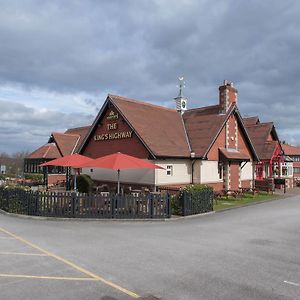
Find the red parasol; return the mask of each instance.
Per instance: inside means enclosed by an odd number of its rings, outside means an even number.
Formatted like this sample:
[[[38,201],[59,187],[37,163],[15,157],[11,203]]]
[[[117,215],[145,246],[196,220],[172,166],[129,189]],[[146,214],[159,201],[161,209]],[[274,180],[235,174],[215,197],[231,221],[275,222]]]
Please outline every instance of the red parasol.
[[[93,161],[80,165],[80,167],[85,167],[102,168],[116,170],[118,171],[118,194],[120,191],[120,170],[129,169],[165,169],[161,167],[154,164],[138,158],[118,152],[118,153],[113,154],[98,158],[93,160]]]
[[[89,163],[93,161],[93,159],[87,157],[79,154],[73,154],[71,155],[63,156],[63,157],[49,161],[40,165],[41,167],[50,166],[54,166],[71,167],[75,169],[81,168],[80,165]],[[76,172],[75,170],[74,187],[75,192],[77,188],[76,176]]]

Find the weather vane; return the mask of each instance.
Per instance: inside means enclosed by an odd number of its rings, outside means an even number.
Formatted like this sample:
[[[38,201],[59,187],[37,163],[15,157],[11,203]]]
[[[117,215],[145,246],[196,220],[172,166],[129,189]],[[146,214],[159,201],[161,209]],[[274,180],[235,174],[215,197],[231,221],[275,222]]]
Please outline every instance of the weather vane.
[[[185,86],[184,78],[185,77],[182,76],[178,77],[179,83],[179,93],[178,97],[183,97],[183,89]]]

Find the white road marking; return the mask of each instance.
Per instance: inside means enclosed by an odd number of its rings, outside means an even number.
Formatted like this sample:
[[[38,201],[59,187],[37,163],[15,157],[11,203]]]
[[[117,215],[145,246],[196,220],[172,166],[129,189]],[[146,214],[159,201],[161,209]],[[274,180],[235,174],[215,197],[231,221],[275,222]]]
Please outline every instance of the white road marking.
[[[38,253],[30,253],[14,252],[0,252],[0,255],[16,255],[31,256],[48,256],[48,255],[41,253],[42,254]]]
[[[294,286],[300,286],[300,283],[297,283],[289,281],[285,281],[283,282]]]

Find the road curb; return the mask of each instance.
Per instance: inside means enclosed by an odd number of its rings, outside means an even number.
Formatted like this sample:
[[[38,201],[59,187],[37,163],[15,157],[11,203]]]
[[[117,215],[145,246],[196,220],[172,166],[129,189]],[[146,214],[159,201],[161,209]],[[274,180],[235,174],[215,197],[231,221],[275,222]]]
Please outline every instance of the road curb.
[[[38,216],[24,215],[6,212],[6,211],[0,209],[0,214],[23,219],[39,220],[54,221],[69,221],[90,222],[145,222],[149,223],[166,222],[171,222],[188,219],[196,218],[205,216],[216,213],[215,212],[215,211],[199,214],[187,216],[178,216],[169,218],[159,219],[108,219],[86,218],[66,218],[48,217]]]

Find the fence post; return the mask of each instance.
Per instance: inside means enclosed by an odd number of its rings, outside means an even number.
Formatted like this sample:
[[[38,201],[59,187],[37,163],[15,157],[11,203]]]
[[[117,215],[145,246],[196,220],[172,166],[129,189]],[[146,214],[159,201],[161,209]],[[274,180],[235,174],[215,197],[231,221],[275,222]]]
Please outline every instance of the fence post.
[[[185,216],[186,214],[186,201],[187,195],[186,191],[183,191],[182,200],[182,215]]]
[[[170,218],[171,216],[171,200],[170,195],[171,194],[167,193],[167,199],[166,197],[167,203],[167,217]]]
[[[75,213],[76,197],[76,193],[74,192],[72,192],[71,197],[71,212],[73,217],[75,217]]]
[[[30,201],[32,197],[32,192],[30,191],[26,192],[24,193],[26,193],[27,201],[27,215],[30,215],[30,205],[31,201]]]
[[[38,206],[39,199],[40,197],[38,196],[42,195],[42,192],[38,192],[38,191],[34,193],[34,197],[33,198],[35,202],[34,203],[35,207],[35,211],[34,211],[33,215],[37,215],[36,216],[40,214],[38,212],[39,208],[39,204]]]
[[[116,199],[117,195],[111,195],[110,200],[111,198],[111,218],[115,218],[115,209]]]
[[[150,218],[153,218],[154,212],[154,200],[153,202],[154,198],[153,200],[153,194],[150,194]]]

